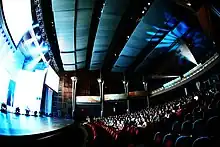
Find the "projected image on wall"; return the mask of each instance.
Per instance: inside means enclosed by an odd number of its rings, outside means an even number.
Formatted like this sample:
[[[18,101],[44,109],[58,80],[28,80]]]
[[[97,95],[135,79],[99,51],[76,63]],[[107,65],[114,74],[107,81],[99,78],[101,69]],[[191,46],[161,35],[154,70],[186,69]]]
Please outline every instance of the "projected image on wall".
[[[0,103],[5,103],[5,105],[7,101],[8,87],[10,79],[10,76],[7,71],[3,69],[0,67],[0,75],[1,73],[0,79],[1,83],[0,81],[0,90],[1,88],[0,93]]]
[[[52,68],[50,65],[47,70],[47,72],[45,82],[46,85],[56,92],[58,92],[59,84],[59,83],[60,78],[59,77],[56,73]]]
[[[42,95],[43,84],[45,75],[45,70],[40,70],[33,72],[21,70],[18,75],[18,79],[16,82],[15,94],[14,103],[14,107],[18,107],[22,110],[20,111],[25,111],[27,108],[31,110],[31,112],[38,111],[39,113],[40,109],[40,106]]]
[[[4,15],[5,17],[6,23],[12,36],[14,42],[16,46],[17,46],[20,41],[20,40],[22,37],[26,32],[26,31],[32,27],[32,23],[31,4],[31,0],[2,0],[3,10]]]
[[[54,71],[52,73],[50,67],[48,68],[49,63],[48,62],[50,59],[44,54],[48,54],[49,49],[49,45],[42,36],[42,31],[36,16],[35,11],[31,11],[31,0],[3,0],[2,3],[3,10],[3,14],[5,18],[5,21],[3,21],[5,28],[1,28],[0,41],[1,48],[0,49],[0,89],[0,104],[4,103],[8,105],[9,111],[14,112],[16,107],[20,108],[21,113],[25,114],[25,109],[30,109],[31,112],[40,111],[40,107],[42,96],[43,86],[47,68],[49,72],[47,77],[48,79],[47,83],[49,87],[58,93],[59,78]],[[52,103],[52,99],[50,102]]]

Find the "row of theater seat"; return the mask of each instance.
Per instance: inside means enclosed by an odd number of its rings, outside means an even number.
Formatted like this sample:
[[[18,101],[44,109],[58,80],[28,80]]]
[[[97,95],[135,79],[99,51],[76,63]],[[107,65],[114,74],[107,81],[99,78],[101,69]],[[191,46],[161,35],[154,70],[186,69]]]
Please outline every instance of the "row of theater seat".
[[[220,122],[219,115],[220,105],[219,96],[218,99],[214,99],[204,98],[207,100],[202,100],[202,102],[193,102],[183,107],[181,111],[175,114],[175,119],[171,118],[167,119],[164,123],[162,119],[161,121],[153,124],[148,124],[147,128],[139,128],[132,125],[127,125],[121,130],[119,130],[109,126],[106,126],[105,123],[99,122],[93,123],[97,126],[100,127],[108,133],[112,137],[114,142],[120,142],[113,145],[130,147],[131,146],[138,146],[140,145],[148,147],[154,146],[159,147],[192,147],[190,146],[196,147],[201,145],[209,147],[213,146],[217,147],[219,145],[218,140],[220,136]]]
[[[209,118],[205,124],[203,119],[199,119],[194,122],[193,121],[193,125],[189,120],[183,122],[180,128],[180,122],[175,122],[172,129],[169,133],[161,132],[157,132],[154,137],[154,146],[159,147],[172,147],[177,146],[175,147],[184,146],[190,146],[197,147],[197,144],[199,144],[203,142],[207,144],[207,146],[211,146],[211,142],[213,146],[214,145],[217,144],[216,139],[215,141],[217,133],[219,133],[219,118],[218,116],[214,116],[210,118]]]
[[[210,107],[206,110],[200,109],[198,112],[195,107],[192,112],[185,115],[183,121],[179,120],[177,120],[173,123],[172,128],[170,132],[159,132],[155,133],[154,140],[154,146],[161,147],[194,147],[205,146],[209,147],[214,146],[219,146],[219,142],[218,140],[220,136],[220,128],[219,123],[220,125],[219,110],[219,101],[218,101],[216,106],[213,105],[210,109]],[[200,107],[204,107],[202,106],[200,105]]]

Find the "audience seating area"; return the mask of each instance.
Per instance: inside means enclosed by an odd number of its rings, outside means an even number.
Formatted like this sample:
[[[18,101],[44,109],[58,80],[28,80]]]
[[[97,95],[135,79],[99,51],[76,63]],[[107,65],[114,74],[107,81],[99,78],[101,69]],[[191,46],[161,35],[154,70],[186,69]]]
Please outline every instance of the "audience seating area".
[[[125,114],[124,115],[112,116],[104,118],[85,124],[85,126],[91,128],[87,130],[92,130],[89,136],[92,135],[88,141],[88,146],[102,146],[109,147],[113,146],[136,147],[199,147],[203,146],[212,147],[220,147],[220,117],[219,119],[220,113],[219,114],[220,106],[220,93],[212,94],[202,93],[202,92],[198,94],[199,100],[195,100],[193,96],[190,96],[179,98],[161,105],[154,106],[138,112]]]

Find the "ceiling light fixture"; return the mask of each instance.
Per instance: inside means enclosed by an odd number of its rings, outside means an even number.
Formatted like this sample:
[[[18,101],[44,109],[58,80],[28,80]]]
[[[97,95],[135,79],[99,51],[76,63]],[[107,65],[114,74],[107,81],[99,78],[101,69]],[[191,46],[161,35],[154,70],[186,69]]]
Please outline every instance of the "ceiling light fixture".
[[[190,6],[191,6],[191,3],[188,2],[187,5]]]
[[[150,3],[149,1],[148,5],[152,4]]]
[[[146,12],[143,10],[142,13],[143,14]]]

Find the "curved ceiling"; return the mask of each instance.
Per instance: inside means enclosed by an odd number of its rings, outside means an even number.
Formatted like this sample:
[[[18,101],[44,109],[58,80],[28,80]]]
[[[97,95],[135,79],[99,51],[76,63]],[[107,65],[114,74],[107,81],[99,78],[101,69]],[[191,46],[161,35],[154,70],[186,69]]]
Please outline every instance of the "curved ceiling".
[[[150,68],[156,66],[160,66],[160,62],[167,65],[167,69],[162,69],[171,71],[180,70],[185,70],[188,68],[176,68],[196,64],[202,62],[203,57],[213,48],[212,41],[206,38],[201,29],[198,22],[197,17],[192,14],[192,7],[186,3],[177,1],[151,0],[146,1],[142,0],[138,1],[132,0],[52,0],[52,8],[56,32],[60,54],[64,71],[75,71],[80,69],[93,70],[104,70],[111,72],[131,72],[154,73],[156,68]],[[180,74],[180,71],[175,72]]]

